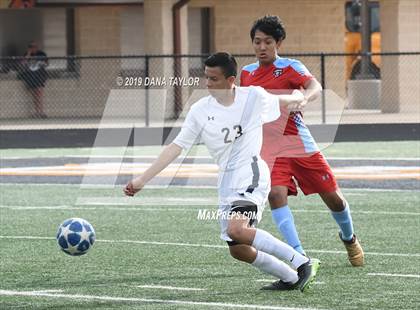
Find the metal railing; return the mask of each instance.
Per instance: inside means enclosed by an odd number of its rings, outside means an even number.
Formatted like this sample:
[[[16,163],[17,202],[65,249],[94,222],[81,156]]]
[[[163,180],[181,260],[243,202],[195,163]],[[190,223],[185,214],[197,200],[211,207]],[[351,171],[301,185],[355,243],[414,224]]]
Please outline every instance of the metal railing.
[[[0,58],[0,122],[12,126],[16,124],[42,124],[59,125],[63,128],[72,128],[78,125],[96,125],[102,120],[111,91],[137,90],[138,110],[134,115],[129,108],[125,113],[124,99],[120,100],[120,111],[116,117],[120,120],[136,118],[136,126],[158,126],[172,122],[180,117],[184,108],[188,109],[189,99],[194,90],[205,88],[203,73],[203,62],[208,55],[146,55],[142,56],[105,56],[49,57],[48,59],[15,57]],[[292,54],[281,56],[299,59],[328,91],[335,94],[334,100],[341,99],[344,111],[340,116],[341,122],[354,123],[420,122],[420,52],[403,53],[355,54],[333,53]],[[380,66],[372,65],[370,75],[376,77],[376,82],[364,85],[363,80],[348,80],[357,77],[358,64],[353,66],[353,72],[349,71],[348,60],[364,57],[372,58],[380,55]],[[338,111],[332,111],[331,96],[324,91],[318,110],[309,112],[309,122],[327,124],[331,121],[330,114]],[[234,55],[240,68],[245,65],[256,61],[254,55]],[[159,89],[165,92],[166,100],[155,97]],[[177,83],[169,83],[175,79]]]

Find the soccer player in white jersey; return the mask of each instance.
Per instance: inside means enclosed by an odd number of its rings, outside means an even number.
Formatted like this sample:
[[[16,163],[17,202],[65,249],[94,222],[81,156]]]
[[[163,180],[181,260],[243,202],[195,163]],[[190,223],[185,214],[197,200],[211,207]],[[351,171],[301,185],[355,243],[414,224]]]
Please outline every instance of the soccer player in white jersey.
[[[210,56],[205,62],[205,73],[209,95],[196,102],[187,115],[181,131],[171,144],[165,148],[154,163],[140,176],[135,178],[127,184],[124,190],[126,195],[133,196],[139,191],[155,176],[179,156],[183,149],[188,149],[197,142],[204,142],[219,168],[218,186],[221,236],[229,245],[230,254],[237,259],[251,264],[260,270],[280,279],[271,285],[262,288],[273,290],[286,290],[299,289],[303,292],[314,279],[319,266],[319,261],[306,257],[265,231],[254,227],[259,221],[270,190],[270,173],[267,165],[260,157],[262,142],[262,124],[277,119],[280,115],[280,105],[293,106],[299,105],[304,100],[302,92],[296,91],[291,95],[273,95],[258,87],[237,87],[234,83],[237,73],[237,65],[235,60],[229,53],[217,53]],[[282,261],[288,262],[291,266]]]

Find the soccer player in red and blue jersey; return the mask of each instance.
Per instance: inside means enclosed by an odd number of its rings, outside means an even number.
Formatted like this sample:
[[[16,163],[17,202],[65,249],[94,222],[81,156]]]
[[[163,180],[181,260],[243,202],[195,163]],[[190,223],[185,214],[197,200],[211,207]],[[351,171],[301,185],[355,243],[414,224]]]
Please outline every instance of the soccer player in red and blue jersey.
[[[352,220],[348,202],[344,198],[338,187],[336,180],[327,162],[324,158],[305,123],[301,112],[284,110],[276,121],[264,125],[263,144],[261,155],[271,168],[271,180],[272,186],[269,198],[273,219],[278,229],[288,243],[298,251],[304,253],[294,222],[293,216],[288,205],[288,195],[297,195],[297,184],[305,195],[318,193],[331,212],[340,229],[339,235],[347,250],[350,263],[354,266],[362,266],[364,262],[364,253],[354,233]],[[265,16],[255,21],[250,33],[253,47],[258,61],[243,67],[240,80],[241,86],[260,86],[273,93],[292,92],[295,88],[303,91],[306,99],[305,103],[309,103],[321,95],[322,89],[320,84],[300,61],[293,59],[279,57],[277,52],[286,36],[285,27],[278,16]],[[303,104],[298,110],[303,108]]]

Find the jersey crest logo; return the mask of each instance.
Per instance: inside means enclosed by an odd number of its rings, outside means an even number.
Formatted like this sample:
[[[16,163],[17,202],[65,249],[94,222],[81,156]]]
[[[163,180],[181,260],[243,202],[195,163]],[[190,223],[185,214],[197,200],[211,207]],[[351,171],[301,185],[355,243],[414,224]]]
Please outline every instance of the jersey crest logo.
[[[280,76],[283,72],[283,69],[278,68],[274,70],[273,73],[274,77],[276,77],[276,78]]]
[[[215,120],[215,117],[213,116],[208,116],[208,120],[210,121],[211,120]]]

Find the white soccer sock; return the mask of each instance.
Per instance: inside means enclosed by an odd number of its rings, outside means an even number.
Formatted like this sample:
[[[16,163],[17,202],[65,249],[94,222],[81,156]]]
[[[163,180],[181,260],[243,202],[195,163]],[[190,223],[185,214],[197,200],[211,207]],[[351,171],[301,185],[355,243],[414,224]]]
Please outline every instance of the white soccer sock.
[[[265,231],[260,229],[256,229],[255,237],[253,241],[252,246],[259,250],[272,255],[280,259],[284,259],[291,263],[294,268],[297,268],[304,263],[306,263],[309,259],[298,252],[292,248],[292,247],[276,238],[269,233]]]
[[[285,282],[297,283],[298,277],[297,272],[290,267],[286,264],[275,257],[258,250],[256,260],[251,264],[263,272],[274,276]]]

